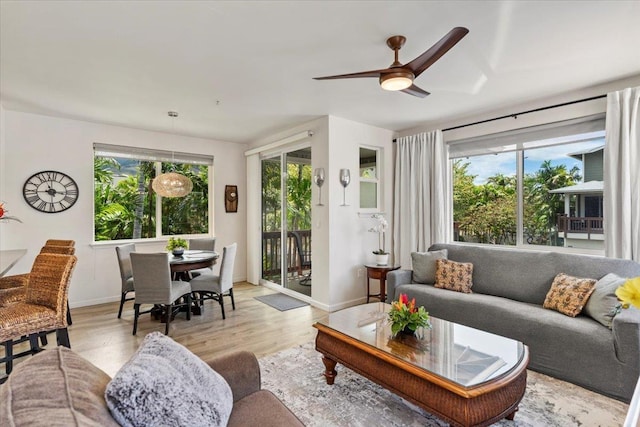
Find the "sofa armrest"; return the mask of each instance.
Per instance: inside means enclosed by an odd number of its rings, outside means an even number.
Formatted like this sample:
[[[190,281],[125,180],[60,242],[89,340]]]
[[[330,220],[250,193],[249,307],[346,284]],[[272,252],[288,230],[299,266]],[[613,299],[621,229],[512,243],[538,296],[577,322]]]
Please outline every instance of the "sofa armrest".
[[[612,331],[614,335],[615,347],[618,360],[626,364],[637,364],[638,358],[640,351],[640,310],[630,306],[628,309],[624,309],[617,315],[613,318],[612,327]]]
[[[386,302],[390,303],[394,300],[395,296],[395,287],[404,284],[410,284],[412,281],[412,270],[395,270],[387,272],[386,281],[387,286],[386,295]]]
[[[260,368],[257,360],[254,354],[246,351],[241,351],[218,357],[208,362],[209,366],[221,375],[229,384],[233,394],[234,403],[244,397],[260,390],[261,386]]]

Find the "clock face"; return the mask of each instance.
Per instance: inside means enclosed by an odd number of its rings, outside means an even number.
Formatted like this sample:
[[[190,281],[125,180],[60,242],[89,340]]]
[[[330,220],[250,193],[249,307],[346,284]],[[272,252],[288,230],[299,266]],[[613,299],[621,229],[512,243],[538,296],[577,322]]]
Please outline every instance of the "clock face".
[[[26,180],[23,189],[23,196],[27,203],[36,210],[47,213],[54,213],[61,212],[70,208],[77,200],[79,194],[76,182],[70,177],[63,173],[55,171],[43,171],[35,174]]]

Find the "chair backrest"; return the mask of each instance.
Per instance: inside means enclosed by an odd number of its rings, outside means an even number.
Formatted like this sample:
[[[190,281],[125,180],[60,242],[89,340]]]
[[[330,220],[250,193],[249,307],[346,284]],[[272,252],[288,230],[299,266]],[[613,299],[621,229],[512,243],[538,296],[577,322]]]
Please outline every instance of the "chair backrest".
[[[160,253],[142,253],[132,252],[130,255],[132,271],[135,284],[135,304],[169,304],[173,302],[171,299],[171,275],[168,254],[164,252]]]
[[[72,240],[66,240],[50,239],[46,241],[45,246],[74,246],[76,241]]]
[[[117,256],[120,273],[122,284],[122,292],[129,291],[133,290],[127,282],[129,279],[133,277],[130,254],[135,251],[135,244],[131,243],[131,244],[120,245],[115,248]]]
[[[232,288],[233,284],[233,275],[234,265],[237,248],[237,242],[223,248],[222,260],[220,270],[220,285],[222,292]]]
[[[194,250],[198,250],[215,251],[215,245],[216,237],[212,238],[207,238],[189,239],[189,249]]]
[[[43,248],[42,246],[40,253],[49,253],[65,255],[74,255],[75,253],[75,248],[72,246],[44,246]]]
[[[25,296],[25,302],[31,304],[45,306],[56,311],[56,315],[60,323],[66,325],[66,317],[68,290],[70,278],[78,258],[73,255],[49,254],[45,253],[37,256],[33,264],[26,287]]]
[[[303,267],[307,267],[311,266],[310,237],[306,243],[310,246],[306,251],[303,244],[303,238],[298,231],[289,232],[294,236],[296,244],[296,250],[298,254],[299,258],[300,265]]]

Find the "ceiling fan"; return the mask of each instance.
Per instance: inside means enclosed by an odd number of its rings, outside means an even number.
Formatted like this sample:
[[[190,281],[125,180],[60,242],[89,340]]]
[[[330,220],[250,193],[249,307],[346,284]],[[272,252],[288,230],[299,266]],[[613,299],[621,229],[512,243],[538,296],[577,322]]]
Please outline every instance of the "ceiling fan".
[[[408,94],[422,98],[426,97],[430,93],[413,84],[414,79],[422,73],[432,65],[461,40],[469,31],[466,27],[455,27],[434,45],[415,59],[404,65],[399,62],[398,57],[398,52],[405,42],[406,38],[400,35],[393,36],[387,39],[387,45],[395,52],[395,60],[388,68],[354,73],[313,78],[317,80],[323,80],[353,78],[379,77],[380,86],[385,90],[396,91],[401,91]]]

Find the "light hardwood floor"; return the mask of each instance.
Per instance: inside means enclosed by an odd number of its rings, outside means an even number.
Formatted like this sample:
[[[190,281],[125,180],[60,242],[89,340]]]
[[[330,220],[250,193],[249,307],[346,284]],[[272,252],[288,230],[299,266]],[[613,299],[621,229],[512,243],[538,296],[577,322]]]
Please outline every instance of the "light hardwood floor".
[[[171,323],[169,335],[205,360],[238,350],[250,351],[261,357],[315,339],[316,331],[312,324],[328,316],[328,312],[309,306],[281,312],[255,299],[253,297],[273,293],[270,289],[245,283],[235,283],[234,288],[236,310],[232,311],[230,298],[224,297],[226,320],[222,319],[219,303],[206,300],[202,316],[194,316],[187,322],[184,313],[179,313]],[[121,319],[117,319],[118,302],[72,309],[73,325],[68,328],[72,349],[109,374],[113,376],[135,351],[146,334],[153,331],[164,332],[164,324],[152,319],[148,313],[139,318],[137,336],[132,335],[133,317],[133,302],[126,302]],[[49,335],[49,344],[45,348],[55,345],[55,335]],[[15,361],[19,363],[30,356],[28,356]]]

